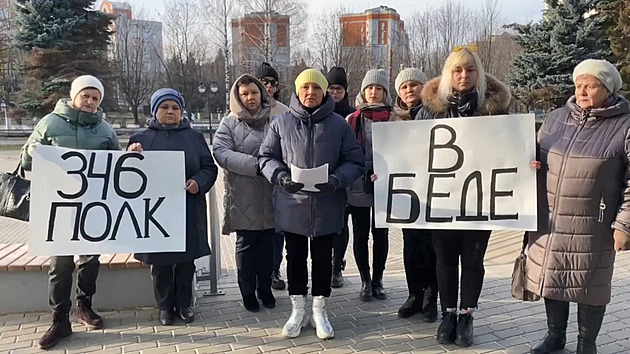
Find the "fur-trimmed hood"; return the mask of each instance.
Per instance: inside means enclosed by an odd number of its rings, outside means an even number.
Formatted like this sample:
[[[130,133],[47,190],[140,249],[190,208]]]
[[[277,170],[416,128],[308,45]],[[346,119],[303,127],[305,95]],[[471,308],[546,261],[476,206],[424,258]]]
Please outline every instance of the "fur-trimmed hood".
[[[479,110],[481,115],[490,115],[507,114],[511,98],[511,93],[507,86],[492,75],[486,73],[487,88],[484,100]],[[437,77],[427,82],[422,91],[423,102],[423,106],[427,109],[433,112],[436,116],[440,117],[448,115],[449,107],[448,102],[441,99],[437,96],[437,93],[441,77]]]

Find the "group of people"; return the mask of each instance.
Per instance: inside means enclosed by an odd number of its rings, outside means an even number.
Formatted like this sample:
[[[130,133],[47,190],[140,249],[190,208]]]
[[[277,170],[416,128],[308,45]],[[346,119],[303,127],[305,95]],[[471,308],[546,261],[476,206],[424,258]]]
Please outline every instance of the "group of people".
[[[205,198],[217,175],[216,163],[223,168],[225,184],[223,234],[235,233],[238,283],[245,309],[256,312],[262,305],[271,309],[277,303],[271,289],[286,286],[278,273],[285,245],[288,290],[292,311],[281,333],[294,339],[308,323],[308,261],[310,247],[311,269],[312,323],[320,339],[334,338],[334,330],[328,318],[327,306],[333,287],[342,287],[349,233],[348,220],[352,220],[354,258],[363,283],[358,296],[363,301],[388,298],[383,280],[388,251],[388,229],[374,227],[374,182],[379,178],[373,169],[372,130],[373,124],[395,124],[399,121],[422,120],[507,114],[512,95],[506,85],[485,71],[473,47],[456,47],[446,59],[441,76],[430,80],[417,68],[403,69],[395,79],[396,100],[392,100],[387,72],[378,68],[366,72],[353,108],[348,101],[348,80],[343,68],[334,67],[326,75],[315,69],[304,70],[295,79],[295,89],[288,107],[278,101],[278,73],[265,62],[258,74],[238,77],[230,91],[230,114],[223,118],[215,135],[212,155],[202,135],[191,128],[189,121],[181,115],[185,99],[174,89],[161,89],[152,94],[150,127],[131,136],[127,151],[162,150],[185,150],[187,203],[186,252],[135,255],[150,266],[161,324],[170,325],[177,316],[185,322],[193,321],[191,284],[195,268],[194,259],[210,253],[206,238]],[[574,71],[575,95],[546,118],[538,134],[537,159],[531,165],[538,170],[538,232],[528,232],[527,290],[544,297],[549,333],[530,352],[547,353],[565,348],[569,302],[578,302],[578,353],[595,353],[597,337],[610,296],[615,252],[630,249],[630,103],[618,93],[622,85],[620,73],[607,61],[590,59],[579,64]],[[435,230],[403,229],[403,257],[409,295],[397,312],[402,319],[418,313],[423,321],[435,322],[441,312],[436,341],[467,347],[473,343],[473,312],[478,306],[484,279],[484,259],[491,230]],[[84,75],[73,82],[69,100],[60,100],[54,112],[41,120],[22,150],[22,164],[28,169],[37,143],[84,149],[120,149],[116,136],[98,108],[104,90],[98,79]],[[71,334],[69,320],[73,257],[53,257],[50,272],[50,304],[53,310],[53,324],[40,341],[41,348],[49,348]],[[92,328],[101,328],[104,322],[90,307],[98,271],[98,256],[81,256],[79,263],[76,318]],[[291,167],[310,169],[328,165],[328,178],[312,190],[292,178]],[[368,243],[370,233],[373,239],[371,268]],[[439,295],[441,311],[436,308]]]

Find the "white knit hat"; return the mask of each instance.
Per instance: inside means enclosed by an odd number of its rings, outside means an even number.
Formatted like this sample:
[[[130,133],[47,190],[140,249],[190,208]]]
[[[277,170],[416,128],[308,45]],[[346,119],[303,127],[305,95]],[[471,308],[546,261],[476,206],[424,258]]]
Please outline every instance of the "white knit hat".
[[[83,90],[87,88],[93,88],[99,91],[101,95],[99,105],[102,101],[104,96],[104,89],[103,85],[96,77],[89,75],[84,75],[78,77],[72,82],[70,92],[70,97],[73,101],[77,95]]]
[[[427,78],[425,74],[419,69],[415,68],[406,68],[400,72],[397,76],[395,80],[395,88],[397,95],[400,95],[399,89],[402,84],[408,81],[414,81],[418,82],[423,85],[427,83]]]
[[[578,64],[573,71],[573,82],[575,82],[578,76],[586,74],[590,75],[598,79],[608,90],[612,94],[617,93],[623,84],[621,76],[617,69],[609,62],[605,60],[587,59]]]

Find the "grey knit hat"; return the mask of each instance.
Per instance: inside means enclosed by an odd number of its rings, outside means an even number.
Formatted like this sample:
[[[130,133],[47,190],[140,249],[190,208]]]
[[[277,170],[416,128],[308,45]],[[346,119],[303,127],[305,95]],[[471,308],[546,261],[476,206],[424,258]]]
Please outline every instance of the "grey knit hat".
[[[612,94],[617,93],[623,84],[621,76],[617,69],[609,62],[605,60],[588,59],[579,63],[575,68],[573,72],[573,82],[575,82],[578,76],[585,74],[591,75],[599,80],[608,90]]]
[[[378,85],[384,88],[387,93],[389,93],[389,81],[387,76],[387,72],[383,69],[371,69],[366,73],[361,85],[361,94],[367,86],[374,85]]]
[[[408,81],[415,81],[421,83],[422,85],[426,84],[427,80],[426,76],[420,69],[414,68],[406,68],[400,72],[397,76],[395,80],[395,88],[397,95],[400,95],[399,89],[402,84]]]

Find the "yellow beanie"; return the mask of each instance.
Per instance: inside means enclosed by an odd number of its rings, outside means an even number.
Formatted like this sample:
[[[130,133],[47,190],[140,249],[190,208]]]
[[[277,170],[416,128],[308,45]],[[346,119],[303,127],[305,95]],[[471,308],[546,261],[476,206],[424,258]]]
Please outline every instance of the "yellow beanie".
[[[310,82],[315,83],[321,87],[323,91],[326,91],[328,87],[328,82],[326,78],[319,70],[313,69],[306,69],[300,73],[297,77],[295,81],[296,94],[299,94],[299,90],[302,85]]]

